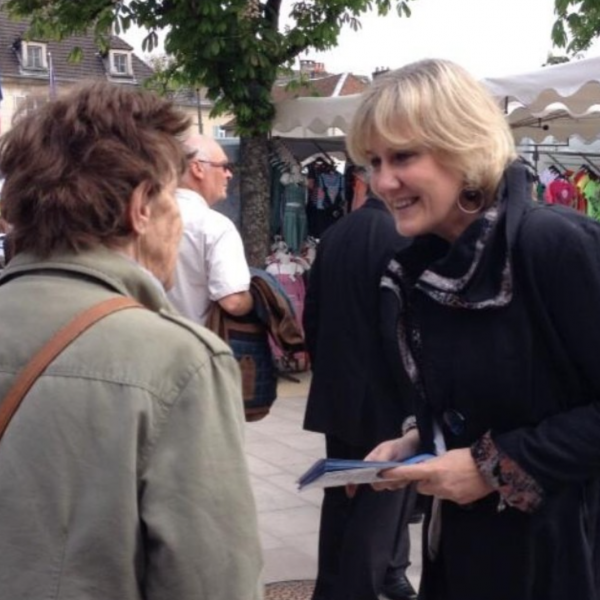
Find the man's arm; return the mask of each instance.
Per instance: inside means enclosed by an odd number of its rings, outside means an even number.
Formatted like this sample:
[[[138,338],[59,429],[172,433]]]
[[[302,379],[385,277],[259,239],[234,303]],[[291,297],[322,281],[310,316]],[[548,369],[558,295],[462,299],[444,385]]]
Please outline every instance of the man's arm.
[[[243,243],[240,235],[232,222],[224,216],[219,215],[217,223],[221,228],[221,232],[216,236],[212,246],[206,256],[206,266],[208,277],[209,296],[212,301],[217,302],[224,311],[233,316],[244,316],[253,309],[253,298],[249,290],[251,277],[244,251]]]
[[[249,290],[237,293],[231,294],[219,299],[218,302],[222,309],[229,314],[236,316],[242,316],[247,314],[253,309],[253,298]]]

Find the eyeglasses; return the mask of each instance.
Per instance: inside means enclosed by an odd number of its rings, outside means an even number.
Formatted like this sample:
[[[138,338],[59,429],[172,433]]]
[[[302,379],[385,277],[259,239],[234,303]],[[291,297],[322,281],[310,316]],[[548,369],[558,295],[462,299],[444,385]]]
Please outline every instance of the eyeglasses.
[[[207,160],[200,159],[196,158],[195,160],[199,162],[204,163],[216,168],[221,168],[225,171],[229,171],[229,172],[233,173],[235,168],[235,163],[229,162],[218,162]]]

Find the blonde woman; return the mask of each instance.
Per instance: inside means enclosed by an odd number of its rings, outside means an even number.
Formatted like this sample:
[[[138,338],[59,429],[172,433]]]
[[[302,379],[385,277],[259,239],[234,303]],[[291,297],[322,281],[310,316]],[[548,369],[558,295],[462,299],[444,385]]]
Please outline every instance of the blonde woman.
[[[375,448],[369,459],[399,459],[426,449],[439,457],[420,465],[386,471],[395,481],[375,486],[393,489],[416,481],[418,490],[432,498],[424,528],[424,566],[419,600],[596,600],[598,568],[594,566],[598,479],[600,472],[600,371],[596,355],[600,346],[600,226],[583,215],[558,206],[540,206],[531,202],[529,176],[517,159],[511,133],[500,110],[484,88],[459,66],[444,60],[425,60],[381,76],[364,95],[348,137],[351,159],[370,168],[372,189],[389,206],[401,234],[416,239],[391,262],[382,281],[384,293],[396,296],[398,312],[398,339],[403,365],[418,393],[416,428]]]

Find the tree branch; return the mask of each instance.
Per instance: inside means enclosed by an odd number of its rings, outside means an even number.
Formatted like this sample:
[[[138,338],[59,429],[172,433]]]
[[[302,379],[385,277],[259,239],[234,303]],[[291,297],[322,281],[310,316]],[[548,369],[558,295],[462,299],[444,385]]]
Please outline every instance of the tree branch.
[[[277,29],[278,27],[281,8],[282,0],[267,0],[264,13],[266,21]]]

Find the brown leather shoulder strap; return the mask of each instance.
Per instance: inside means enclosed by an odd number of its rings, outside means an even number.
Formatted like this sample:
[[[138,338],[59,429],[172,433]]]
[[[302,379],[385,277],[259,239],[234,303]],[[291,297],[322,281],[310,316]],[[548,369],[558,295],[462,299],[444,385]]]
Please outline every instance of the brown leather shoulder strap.
[[[0,440],[25,396],[39,376],[54,359],[73,341],[96,322],[114,312],[129,308],[142,307],[138,302],[130,298],[119,296],[103,301],[80,313],[61,329],[39,350],[19,373],[15,382],[8,392],[0,406]]]

